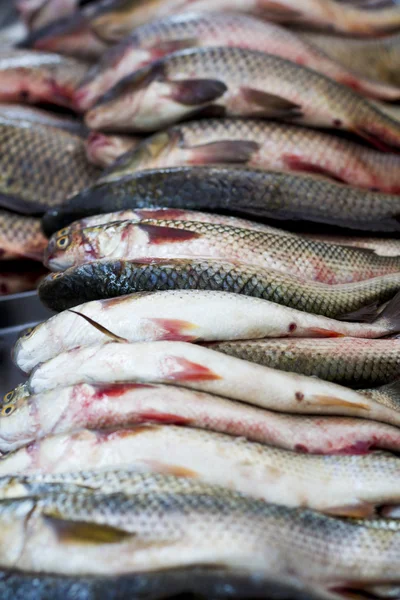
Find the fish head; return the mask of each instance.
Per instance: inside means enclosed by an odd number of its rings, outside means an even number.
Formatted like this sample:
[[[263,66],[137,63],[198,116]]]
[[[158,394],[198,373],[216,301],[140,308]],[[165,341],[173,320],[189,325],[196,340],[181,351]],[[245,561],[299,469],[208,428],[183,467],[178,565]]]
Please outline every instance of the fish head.
[[[31,406],[29,393],[25,384],[21,384],[6,394],[0,402],[0,452],[7,452],[14,449],[14,443],[23,440],[18,446],[28,442],[32,440],[33,431],[36,427],[30,415]]]
[[[24,330],[19,336],[12,351],[12,358],[14,362],[19,368],[28,373],[30,370],[32,362],[34,362],[38,345],[45,344],[46,342],[45,323],[41,323],[38,325]]]
[[[35,515],[33,515],[35,507],[35,500],[31,498],[4,499],[0,504],[0,526],[2,534],[2,541],[0,549],[0,561],[4,568],[14,568],[25,549],[25,545],[29,536],[28,529],[32,532],[30,528],[33,524],[35,520]]]
[[[67,227],[54,234],[50,240],[44,254],[44,264],[53,271],[60,271],[74,265],[74,259],[79,249],[84,242],[82,235],[82,230],[72,231]]]

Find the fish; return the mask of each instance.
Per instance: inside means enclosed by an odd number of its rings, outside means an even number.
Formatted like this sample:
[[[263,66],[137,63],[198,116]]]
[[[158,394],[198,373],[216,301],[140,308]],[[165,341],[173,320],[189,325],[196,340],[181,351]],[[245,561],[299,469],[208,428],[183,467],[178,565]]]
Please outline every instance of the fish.
[[[32,263],[32,261],[23,261],[11,259],[12,260],[0,260],[0,297],[16,294],[36,289],[39,282],[48,271],[39,263]]]
[[[321,177],[272,171],[230,166],[194,166],[147,170],[104,182],[97,182],[66,201],[61,207],[50,209],[42,219],[43,231],[49,236],[78,219],[117,210],[160,207],[189,210],[191,209],[233,213],[250,218],[303,221],[322,223],[371,232],[400,232],[398,196],[372,192],[333,182]]]
[[[400,87],[381,84],[358,76],[331,59],[323,52],[284,27],[241,13],[213,12],[195,13],[186,12],[154,20],[135,28],[131,34],[117,45],[106,51],[95,66],[91,68],[75,95],[76,103],[81,111],[88,110],[94,103],[121,79],[138,69],[176,50],[193,47],[228,46],[247,48],[277,55],[325,74],[329,77],[350,87],[369,97],[387,100],[397,100],[400,95]]]
[[[398,151],[400,147],[400,124],[354,91],[312,70],[273,55],[247,49],[228,47],[190,48],[175,52],[142,68],[123,79],[100,99],[85,115],[85,123],[92,129],[122,131],[155,131],[210,108],[220,116],[277,118],[307,125],[350,131],[382,150]]]
[[[16,104],[2,104],[0,106],[0,119],[4,120],[9,120],[21,122],[22,121],[33,124],[46,125],[67,131],[79,135],[83,137],[87,135],[87,130],[81,122],[71,117],[59,114],[31,106]]]
[[[100,171],[87,162],[85,152],[84,141],[80,135],[38,123],[23,121],[0,119],[0,139],[2,143],[1,166],[2,177],[0,183],[0,207],[29,215],[43,214],[48,207],[62,203],[68,195],[76,192],[95,181]]]
[[[108,46],[95,35],[91,29],[89,20],[83,11],[76,11],[69,15],[59,18],[34,30],[18,44],[18,48],[26,48],[54,52],[73,57],[90,62],[96,61],[101,56]]]
[[[391,300],[381,317],[389,335],[399,332],[398,315],[399,307],[397,294],[400,290],[400,274],[389,275],[351,284],[330,285],[307,281],[272,270],[260,269],[244,265],[206,259],[196,260],[173,259],[138,263],[134,261],[96,261],[49,275],[44,278],[38,289],[40,299],[49,309],[59,312],[88,301],[111,298],[132,293],[171,290],[201,290],[222,291],[260,298],[307,312],[333,318],[342,318],[346,315],[352,320],[359,321],[363,317],[368,319],[376,317],[377,307],[386,301]]]
[[[383,256],[400,256],[400,241],[397,239],[388,238],[362,237],[356,237],[339,235],[335,235],[311,233],[300,233],[309,239],[313,239],[329,243],[355,247],[371,249],[377,254]]]
[[[53,53],[21,49],[0,49],[0,102],[34,103],[45,103],[58,105],[74,109],[74,96],[75,90],[87,71],[87,65],[80,61]]]
[[[185,342],[160,341],[129,344],[111,343],[104,345],[94,345],[65,352],[36,367],[31,373],[27,383],[29,392],[34,394],[79,383],[165,383],[207,392],[280,412],[316,414],[333,414],[345,416],[355,416],[395,424],[400,423],[400,412],[396,409],[377,402],[369,397],[347,388],[314,378],[272,369],[219,353],[210,349]]]
[[[277,339],[216,342],[206,345],[212,349],[225,354],[281,370],[300,373],[304,375],[315,376],[321,379],[357,388],[378,386],[389,383],[400,378],[400,340],[393,339],[375,340],[371,341],[366,339],[342,338],[338,339]]]
[[[126,0],[122,2],[111,2],[104,5],[100,5],[98,10],[93,13],[91,20],[91,27],[100,38],[114,43],[130,33],[132,29],[155,18],[186,11],[236,11],[263,17],[269,20],[287,23],[288,22],[311,24],[338,31],[363,35],[370,35],[375,33],[394,30],[400,26],[400,14],[397,6],[391,6],[377,12],[369,12],[356,7],[337,4],[330,0],[310,0],[304,1],[300,4],[294,0],[264,0],[260,2],[256,0],[217,0],[213,2],[206,0],[156,0],[139,2],[135,0]]]
[[[23,257],[41,261],[43,260],[44,250],[47,245],[47,241],[41,230],[40,219],[36,218],[22,216],[0,209],[0,259],[8,259],[16,257]]]
[[[400,257],[382,257],[369,250],[336,245],[326,244],[293,235],[286,236],[281,232],[263,232],[210,223],[150,219],[146,221],[123,221],[90,227],[70,232],[65,228],[51,238],[45,253],[44,263],[51,271],[58,271],[98,259],[129,259],[138,261],[153,258],[214,258],[265,268],[269,268],[309,280],[332,284],[352,283],[400,271]]]
[[[79,0],[16,0],[15,4],[20,16],[26,25],[32,30],[36,29],[53,21],[61,17],[72,13],[78,8]]]
[[[0,407],[0,453],[7,453],[48,436],[85,429],[116,428],[146,423],[171,424],[219,432],[303,453],[325,455],[362,455],[376,449],[382,449],[400,452],[400,431],[397,427],[365,419],[347,417],[300,415],[288,415],[258,408],[207,393],[169,385],[127,383],[101,385],[79,384],[25,397],[9,392]],[[0,499],[2,493],[0,480]]]
[[[400,84],[400,76],[398,70],[398,66],[400,58],[400,34],[396,33],[383,37],[362,39],[362,38],[341,37],[324,33],[323,35],[315,32],[299,32],[302,38],[320,49],[337,61],[354,72],[371,78],[377,81],[396,86]]]
[[[178,291],[167,291],[138,293],[115,298],[93,301],[58,314],[32,328],[22,332],[13,349],[13,361],[23,371],[28,373],[37,365],[75,347],[106,344],[110,341],[130,342],[159,341],[187,341],[192,342],[217,341],[228,344],[227,340],[248,340],[284,337],[306,338],[323,337],[341,338],[337,344],[339,352],[354,341],[343,336],[366,338],[378,338],[388,334],[388,323],[379,316],[375,323],[357,323],[338,321],[296,310],[265,300],[219,291],[182,290]],[[372,361],[374,373],[366,373],[368,366],[364,363],[364,371],[358,377],[385,378],[380,383],[387,383],[400,367],[400,344],[394,340],[382,340],[381,345],[362,339],[358,347],[355,341],[351,351],[355,354],[353,360]],[[254,352],[255,357],[263,350],[262,342],[252,350],[251,342],[232,346],[232,352]],[[334,352],[335,345],[327,344],[326,352],[335,361],[339,360]],[[318,355],[309,357],[305,350],[308,368],[312,369]],[[285,359],[283,348],[290,340],[284,340],[279,348],[283,356],[277,355],[276,360]],[[314,340],[304,340],[305,347],[309,344],[318,351],[318,343],[313,346]],[[333,371],[333,366],[325,363],[319,369]],[[301,350],[303,346],[299,343],[299,368],[306,368],[300,362]],[[373,354],[367,359],[363,354],[368,351]],[[378,349],[378,355],[374,355],[373,347]],[[274,359],[266,356],[265,363]],[[292,354],[289,350],[287,361]],[[266,341],[266,354],[269,347]],[[399,355],[396,359],[396,347]],[[298,347],[295,341],[294,350]]]
[[[294,507],[306,507],[328,514],[351,517],[373,516],[377,506],[400,501],[399,458],[383,451],[357,456],[327,456],[302,454],[219,433],[170,425],[141,425],[136,427],[113,430],[83,430],[74,434],[50,436],[2,458],[0,462],[0,475],[12,475],[19,473],[60,473],[82,469],[122,468],[127,467],[140,470],[191,478],[208,484],[221,486],[271,503]],[[356,480],[357,486],[351,484]]]
[[[141,142],[141,138],[125,135],[107,135],[97,132],[91,132],[88,136],[86,142],[86,153],[88,161],[91,163],[102,168],[110,166],[115,162],[115,160],[127,152],[133,149]]]
[[[398,173],[400,166],[400,157],[394,154],[386,154],[325,133],[302,127],[249,119],[206,119],[182,124],[172,127],[166,131],[156,134],[143,141],[137,148],[125,154],[103,174],[101,181],[111,181],[139,170],[181,166],[205,165],[215,163],[225,163],[265,169],[321,174],[340,182],[395,194],[399,193]]]

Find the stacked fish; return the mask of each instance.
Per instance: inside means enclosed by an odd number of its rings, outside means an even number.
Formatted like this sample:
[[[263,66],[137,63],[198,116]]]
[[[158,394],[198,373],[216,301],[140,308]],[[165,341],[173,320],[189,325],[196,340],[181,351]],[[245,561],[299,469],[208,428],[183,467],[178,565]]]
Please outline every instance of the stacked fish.
[[[26,183],[12,194],[15,176],[3,181],[8,210],[27,212],[26,222],[47,209],[39,244],[49,273],[39,285],[40,299],[57,314],[21,335],[12,353],[28,380],[5,395],[0,408],[0,569],[17,571],[19,589],[35,577],[54,590],[51,576],[92,589],[99,580],[105,587],[116,577],[131,577],[129,590],[114,598],[161,586],[161,593],[193,591],[213,597],[318,598],[399,597],[400,573],[400,306],[400,121],[392,101],[400,100],[398,33],[377,40],[340,38],[350,52],[342,58],[336,37],[293,27],[306,24],[367,37],[400,29],[400,7],[378,0],[339,4],[332,0],[262,0],[163,0],[95,3],[19,0],[18,6],[31,32],[15,52],[15,62],[36,58],[40,67],[24,68],[24,84],[10,86],[8,101],[48,101],[84,114],[85,126],[78,120],[8,105],[7,130],[28,133],[15,155],[18,165],[25,164]],[[20,160],[38,130],[45,155]],[[42,180],[40,194],[33,179],[41,159],[56,179]],[[351,69],[368,50],[376,60],[376,70]],[[168,586],[159,583],[160,570],[169,574]],[[65,140],[67,135],[72,154],[65,159]]]

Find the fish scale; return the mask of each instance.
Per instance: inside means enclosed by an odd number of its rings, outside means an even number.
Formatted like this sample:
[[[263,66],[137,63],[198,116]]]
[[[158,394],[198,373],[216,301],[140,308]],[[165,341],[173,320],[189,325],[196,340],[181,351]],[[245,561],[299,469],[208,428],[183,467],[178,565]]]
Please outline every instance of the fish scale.
[[[16,256],[23,256],[39,260],[43,259],[43,252],[46,246],[46,240],[41,231],[40,220],[35,218],[25,217],[6,211],[0,209],[0,258],[4,258]]]

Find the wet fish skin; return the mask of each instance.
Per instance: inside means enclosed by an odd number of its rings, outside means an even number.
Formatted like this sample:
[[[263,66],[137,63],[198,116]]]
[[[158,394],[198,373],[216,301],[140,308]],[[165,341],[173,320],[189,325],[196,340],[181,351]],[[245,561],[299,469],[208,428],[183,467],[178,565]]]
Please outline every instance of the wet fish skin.
[[[37,365],[74,348],[106,343],[117,340],[135,342],[170,340],[181,341],[215,341],[285,337],[307,338],[351,336],[365,338],[378,338],[388,334],[388,323],[378,319],[376,323],[351,323],[329,319],[288,308],[265,300],[221,292],[191,290],[132,294],[114,299],[102,300],[87,303],[52,317],[46,321],[22,333],[13,348],[13,360],[19,368],[28,373]],[[386,378],[395,368],[395,364],[385,366]],[[387,348],[396,347],[392,340],[386,340]]]
[[[392,382],[400,377],[400,340],[375,340],[371,342],[365,339],[341,338],[339,339],[305,339],[297,340],[284,339],[233,341],[208,344],[211,349],[239,358],[281,370],[300,373],[304,375],[315,376],[325,380],[357,388],[377,386]]]
[[[71,132],[72,133],[81,135],[82,137],[87,135],[87,130],[83,123],[73,118],[30,106],[17,104],[2,104],[0,106],[0,119],[16,121],[22,121],[34,124],[46,125]]]
[[[117,259],[146,260],[150,258],[193,258],[205,257],[243,263],[264,268],[270,268],[310,280],[333,284],[350,283],[392,273],[398,273],[400,269],[400,257],[382,257],[367,250],[316,242],[291,234],[286,236],[281,232],[262,232],[209,223],[150,219],[142,222],[126,221],[90,227],[70,232],[64,229],[52,237],[46,250],[44,262],[52,271],[58,271],[98,259]]]
[[[254,119],[205,119],[175,126],[162,133],[156,134],[143,141],[137,148],[123,156],[105,172],[102,181],[113,180],[143,169],[198,165],[214,163],[227,163],[259,168],[298,172],[320,173],[336,180],[367,188],[398,194],[399,190],[398,173],[400,166],[400,157],[393,154],[385,154],[321,132],[293,125],[286,125]]]
[[[0,139],[2,144],[1,163],[2,177],[0,185],[0,207],[7,208],[25,214],[41,214],[49,207],[62,203],[68,195],[77,191],[94,182],[100,171],[90,165],[86,160],[84,144],[81,136],[45,125],[0,119]]]
[[[74,108],[74,96],[75,90],[87,71],[87,64],[72,58],[63,57],[55,53],[41,52],[33,50],[13,49],[2,49],[0,53],[0,81],[1,85],[0,98],[1,102],[48,103]]]
[[[359,78],[328,57],[324,52],[283,27],[240,13],[215,12],[193,13],[188,12],[152,21],[134,29],[129,36],[103,54],[98,64],[91,68],[76,94],[76,102],[81,110],[87,110],[99,98],[124,77],[153,61],[175,50],[190,47],[230,46],[253,49],[277,55],[320,72],[373,98],[394,100],[400,97],[400,89]]]
[[[0,209],[0,259],[15,257],[24,257],[42,261],[47,242],[41,230],[40,219],[37,218],[25,217],[6,211]]]
[[[279,412],[318,414],[331,414],[369,418],[393,424],[400,423],[400,412],[396,409],[385,406],[368,397],[347,388],[313,378],[271,369],[228,356],[203,347],[183,342],[162,342],[127,344],[114,343],[79,348],[63,353],[35,368],[30,375],[27,386],[31,394],[37,394],[45,391],[78,383],[111,383],[115,382],[168,383],[220,395]]]
[[[362,237],[355,237],[339,235],[334,235],[310,233],[300,233],[305,237],[325,242],[326,243],[331,243],[374,250],[375,253],[384,256],[400,256],[400,241],[396,239],[386,238],[380,238],[372,237],[368,238]]]
[[[296,415],[288,415],[257,408],[205,393],[169,385],[151,384],[95,385],[79,384],[65,388],[60,388],[38,395],[11,401],[1,406],[0,421],[0,452],[9,452],[50,435],[72,432],[84,428],[95,429],[109,427],[124,427],[147,422],[176,424],[224,433],[298,452],[329,455],[362,455],[374,449],[400,450],[400,433],[398,428],[379,422],[348,417]],[[0,480],[0,498],[11,494],[8,487],[4,492]],[[101,490],[106,491],[117,491],[107,489],[101,477]]]
[[[148,263],[140,263],[133,261],[95,261],[61,272],[51,274],[44,278],[38,290],[42,302],[52,310],[59,311],[67,309],[87,301],[110,298],[136,292],[197,289],[202,290],[225,291],[264,299],[307,312],[337,318],[372,304],[380,304],[392,299],[399,290],[400,277],[396,274],[355,283],[333,286],[314,282],[310,282],[272,270],[265,270],[244,265],[212,260],[176,260],[152,261]],[[393,299],[393,310],[391,316],[387,315],[386,325],[390,334],[398,332],[397,299]]]
[[[86,143],[86,154],[89,161],[93,164],[102,168],[111,166],[117,158],[136,147],[142,140],[140,138],[132,136],[116,135],[106,135],[96,132],[91,132],[87,138]]]
[[[59,208],[49,211],[42,220],[42,227],[48,236],[79,218],[129,208],[150,208],[156,206],[170,208],[232,212],[248,217],[309,221],[338,225],[348,229],[366,230],[370,232],[400,232],[398,200],[397,196],[362,190],[314,176],[223,166],[202,166],[198,167],[183,167],[149,170],[122,177],[117,177],[115,181],[99,182],[77,194]]]
[[[314,71],[273,55],[247,49],[227,47],[195,48],[176,52],[156,61],[125,78],[103,96],[85,115],[86,124],[93,129],[121,131],[154,131],[179,121],[208,107],[216,109],[220,116],[273,117],[313,126],[334,128],[352,132],[366,139],[377,147],[394,150],[400,148],[400,123],[382,112],[352,90]]]

